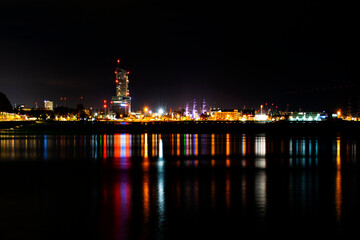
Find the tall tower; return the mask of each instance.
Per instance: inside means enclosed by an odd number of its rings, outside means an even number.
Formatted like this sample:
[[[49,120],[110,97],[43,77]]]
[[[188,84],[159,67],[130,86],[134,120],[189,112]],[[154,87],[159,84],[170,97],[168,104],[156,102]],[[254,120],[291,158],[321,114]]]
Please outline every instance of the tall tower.
[[[131,109],[131,98],[129,92],[128,85],[129,87],[129,71],[123,69],[119,67],[120,61],[121,60],[117,60],[117,66],[115,69],[115,78],[116,94],[117,95],[112,97],[112,108],[113,112],[119,115],[126,116],[130,115]]]
[[[206,103],[205,99],[203,99],[202,112],[202,114],[205,114],[206,110]]]
[[[194,98],[193,107],[192,114],[192,118],[195,119],[197,114],[197,105],[195,100]]]
[[[187,101],[185,111],[185,116],[188,116],[190,114],[189,105]]]

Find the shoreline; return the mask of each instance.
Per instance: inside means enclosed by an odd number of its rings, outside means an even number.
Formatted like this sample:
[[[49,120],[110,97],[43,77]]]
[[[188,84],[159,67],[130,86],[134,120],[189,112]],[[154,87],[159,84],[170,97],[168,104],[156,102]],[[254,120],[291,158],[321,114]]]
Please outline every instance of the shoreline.
[[[50,121],[23,121],[17,122],[0,122],[0,129],[4,132],[11,131],[12,134],[72,134],[101,133],[193,133],[263,133],[282,134],[290,133],[313,134],[360,134],[360,122],[340,121],[299,122],[282,121],[272,122],[263,122],[249,121],[245,122],[239,121],[190,121],[166,122],[162,121],[142,122],[126,122],[104,121],[87,122],[81,121],[66,122]]]

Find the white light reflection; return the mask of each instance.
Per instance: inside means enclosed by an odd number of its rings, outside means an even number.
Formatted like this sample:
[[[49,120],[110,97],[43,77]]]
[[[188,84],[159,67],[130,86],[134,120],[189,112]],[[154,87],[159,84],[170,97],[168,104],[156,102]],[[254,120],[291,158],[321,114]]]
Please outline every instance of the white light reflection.
[[[159,144],[159,159],[163,159],[163,143],[162,139],[160,139]]]
[[[165,212],[165,196],[164,192],[165,182],[164,162],[163,155],[163,141],[160,134],[159,139],[160,137],[159,144],[159,156],[157,164],[158,176],[157,194],[158,200],[158,225],[160,236],[161,239],[164,233]]]
[[[258,168],[262,168],[260,169],[266,168],[266,162],[265,158],[266,152],[266,141],[265,136],[260,136],[255,138],[255,166]]]
[[[128,149],[127,142],[126,134],[121,134],[120,136],[120,157],[123,158],[127,157],[127,147]],[[114,146],[118,148],[119,148],[119,146]]]
[[[265,216],[266,208],[267,197],[266,192],[266,172],[264,171],[259,171],[256,176],[255,179],[255,195],[256,199],[255,199],[258,211],[261,217],[263,217]]]

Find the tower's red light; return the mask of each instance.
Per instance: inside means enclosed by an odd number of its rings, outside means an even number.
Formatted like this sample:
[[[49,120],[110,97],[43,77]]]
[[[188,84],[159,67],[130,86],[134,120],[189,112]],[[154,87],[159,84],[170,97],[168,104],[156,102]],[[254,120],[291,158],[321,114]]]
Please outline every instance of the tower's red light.
[[[117,71],[115,71],[115,74],[117,74]]]
[[[105,108],[107,108],[107,105],[105,104],[102,106]]]
[[[115,82],[116,83],[120,82],[116,79]]]
[[[106,101],[108,100],[104,100],[104,103],[108,102]]]
[[[117,63],[120,63],[120,59],[119,60],[118,58]]]

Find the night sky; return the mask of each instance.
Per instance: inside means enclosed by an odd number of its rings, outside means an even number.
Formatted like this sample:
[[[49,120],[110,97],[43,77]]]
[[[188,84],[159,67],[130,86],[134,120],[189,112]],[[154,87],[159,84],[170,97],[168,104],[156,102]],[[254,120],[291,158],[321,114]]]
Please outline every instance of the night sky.
[[[342,1],[263,1],[161,1],[75,1],[33,1],[1,0],[0,5],[0,91],[6,94],[12,104],[25,104],[31,108],[36,101],[42,107],[44,99],[53,100],[55,105],[60,105],[60,97],[68,97],[67,105],[72,107],[81,102],[87,107],[100,108],[103,100],[115,95],[114,72],[117,58],[121,59],[121,67],[130,71],[130,90],[133,111],[140,110],[146,105],[153,109],[161,107],[176,109],[185,107],[186,102],[192,103],[195,98],[199,106],[204,98],[210,106],[226,108],[257,107],[265,102],[272,103],[284,109],[288,103],[290,109],[326,110],[344,105],[350,100],[354,104],[359,102],[359,86],[354,77],[358,27],[356,19],[357,8]]]

